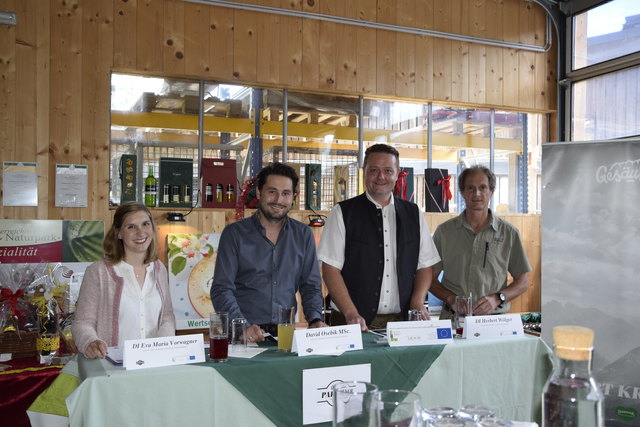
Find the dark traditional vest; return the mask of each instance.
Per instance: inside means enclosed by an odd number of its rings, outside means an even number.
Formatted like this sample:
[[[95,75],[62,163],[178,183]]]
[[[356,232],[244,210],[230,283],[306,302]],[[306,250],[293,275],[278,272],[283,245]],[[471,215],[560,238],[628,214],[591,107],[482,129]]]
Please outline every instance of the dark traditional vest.
[[[378,310],[384,264],[383,231],[382,212],[363,194],[340,203],[345,226],[345,261],[341,272],[351,298],[359,313],[369,325]],[[413,288],[413,283],[417,267],[420,244],[419,210],[416,204],[395,197],[394,204],[396,213],[397,245],[397,258],[396,262],[400,304],[403,315],[406,317]]]

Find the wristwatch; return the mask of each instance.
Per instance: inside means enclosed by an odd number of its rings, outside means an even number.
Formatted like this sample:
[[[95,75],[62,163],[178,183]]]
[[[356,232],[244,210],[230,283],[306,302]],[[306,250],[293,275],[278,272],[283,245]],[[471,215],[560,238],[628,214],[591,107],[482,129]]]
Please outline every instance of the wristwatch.
[[[503,306],[506,301],[506,297],[504,293],[500,292],[499,292],[495,294],[498,298],[500,302],[497,308],[502,308]]]

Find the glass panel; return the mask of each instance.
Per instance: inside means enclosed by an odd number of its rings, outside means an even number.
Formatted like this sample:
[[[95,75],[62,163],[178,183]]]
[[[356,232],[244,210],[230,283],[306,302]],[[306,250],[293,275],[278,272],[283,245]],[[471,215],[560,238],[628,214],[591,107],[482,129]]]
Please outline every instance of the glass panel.
[[[329,210],[337,201],[357,195],[357,183],[358,171],[357,164],[358,142],[357,118],[358,98],[293,92],[288,92],[288,155],[287,162],[299,170],[300,180],[298,203],[298,209],[307,209],[307,205],[316,210]],[[263,121],[263,163],[282,161],[282,145],[283,91],[273,90],[265,90]],[[314,195],[313,175],[317,169],[310,168],[307,172],[306,164],[320,165],[319,194]]]
[[[199,189],[198,126],[199,104],[199,81],[193,81],[113,73],[111,82],[112,90],[111,104],[110,205],[119,205],[124,191],[129,193],[129,199],[143,201],[144,181],[151,167],[156,180],[159,176],[161,157],[192,159],[193,165],[192,193],[191,204],[197,204]],[[241,162],[246,152],[246,147],[241,144],[247,132],[251,132],[249,113],[251,91],[247,87],[206,83],[205,88],[204,148],[203,153],[204,158],[231,158]],[[157,188],[157,202],[163,195],[163,189]],[[135,177],[131,177],[130,171],[135,171]],[[135,182],[135,188],[127,188]]]
[[[614,0],[573,17],[573,33],[574,39],[573,70],[578,69],[632,53],[640,50],[640,2],[636,0]]]
[[[573,84],[572,103],[572,140],[577,141],[610,139],[640,135],[640,109],[637,104],[640,97],[640,67],[635,67],[589,79]]]
[[[365,100],[365,117],[364,122],[365,148],[376,143],[387,143],[394,146],[400,152],[400,167],[405,171],[413,171],[413,180],[408,185],[407,198],[415,202],[423,211],[425,207],[425,195],[424,173],[427,166],[427,150],[428,106],[424,104],[375,100]]]
[[[490,162],[490,110],[481,110],[433,106],[433,136],[434,168],[446,169],[453,178],[451,182],[451,191],[454,197],[449,203],[449,211],[454,212],[462,212],[464,208],[464,202],[458,190],[457,177],[463,168],[477,164],[482,164],[488,167]],[[496,144],[496,149],[507,148]]]

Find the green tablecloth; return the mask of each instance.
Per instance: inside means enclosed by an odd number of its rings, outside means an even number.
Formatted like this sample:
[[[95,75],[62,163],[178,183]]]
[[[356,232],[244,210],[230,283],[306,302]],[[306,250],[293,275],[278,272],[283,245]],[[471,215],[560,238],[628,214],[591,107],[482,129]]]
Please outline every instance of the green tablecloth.
[[[445,405],[455,407],[473,403],[492,407],[500,417],[520,421],[539,421],[542,387],[551,370],[548,348],[540,338],[526,336],[516,338],[489,340],[457,340],[444,347],[408,347],[392,348],[367,342],[365,350],[346,353],[337,357],[316,356],[299,358],[292,354],[267,353],[250,360],[231,359],[228,363],[208,368],[207,364],[179,366],[128,371],[101,360],[106,373],[86,379],[66,400],[71,425],[96,427],[117,425],[130,426],[211,426],[238,425],[255,427],[268,426],[299,426],[301,399],[301,369],[328,366],[340,366],[355,363],[372,363],[372,381],[384,388],[396,387],[411,388],[412,378],[418,381],[413,390],[421,394],[424,407]],[[286,402],[285,408],[273,422],[269,417],[270,409],[262,398]],[[436,359],[421,377],[418,373],[421,369],[410,361],[416,356]],[[78,375],[73,362],[62,372]],[[239,391],[247,387],[262,390],[257,397],[252,391]],[[279,370],[286,370],[286,380],[275,376]],[[272,380],[268,378],[269,367],[274,368]],[[47,410],[39,407],[39,415],[46,415]],[[439,358],[431,352],[441,351]]]
[[[269,350],[251,359],[238,359],[230,358],[227,363],[219,364],[209,362],[201,365],[213,367],[274,423],[279,426],[290,425],[302,425],[302,371],[308,369],[371,363],[371,381],[381,389],[395,388],[409,390],[413,390],[425,373],[442,352],[444,345],[395,348],[391,348],[386,345],[373,343],[376,336],[364,332],[363,337],[364,350],[347,352],[339,356],[315,356],[299,357],[295,354],[275,352],[276,346],[269,346]]]

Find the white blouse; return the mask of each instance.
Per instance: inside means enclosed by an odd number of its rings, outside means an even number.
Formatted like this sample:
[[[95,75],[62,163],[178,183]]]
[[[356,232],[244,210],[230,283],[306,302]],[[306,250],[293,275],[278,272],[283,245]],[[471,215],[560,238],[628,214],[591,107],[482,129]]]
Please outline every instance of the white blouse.
[[[155,284],[154,263],[147,265],[145,278],[143,287],[141,288],[135,276],[133,267],[124,261],[114,266],[116,273],[125,280],[121,297],[118,323],[119,325],[118,346],[123,346],[125,340],[141,339],[153,337],[157,337],[158,331],[158,321],[162,305],[161,297]]]

